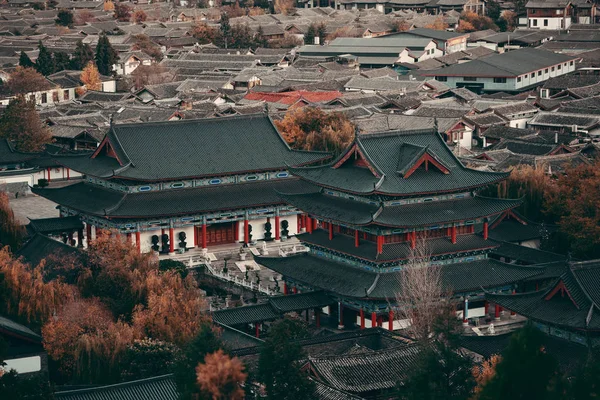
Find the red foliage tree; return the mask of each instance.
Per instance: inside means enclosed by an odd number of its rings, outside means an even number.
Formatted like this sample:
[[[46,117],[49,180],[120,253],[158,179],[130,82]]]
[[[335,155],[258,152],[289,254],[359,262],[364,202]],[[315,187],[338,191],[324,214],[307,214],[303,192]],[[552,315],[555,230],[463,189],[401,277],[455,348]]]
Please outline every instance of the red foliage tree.
[[[206,355],[204,362],[198,365],[196,369],[197,375],[197,381],[202,391],[209,394],[213,400],[244,400],[244,392],[240,386],[245,382],[247,375],[244,371],[244,366],[237,357],[231,358],[220,349],[214,353]]]

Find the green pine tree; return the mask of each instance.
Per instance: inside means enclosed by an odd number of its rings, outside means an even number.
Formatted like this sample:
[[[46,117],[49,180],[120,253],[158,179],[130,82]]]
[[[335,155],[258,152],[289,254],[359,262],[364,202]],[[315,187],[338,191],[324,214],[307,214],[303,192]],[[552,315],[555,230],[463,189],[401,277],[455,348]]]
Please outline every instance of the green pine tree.
[[[222,12],[221,15],[219,23],[220,23],[220,28],[219,28],[224,47],[227,48],[231,40],[231,32],[232,28],[229,21],[229,18],[226,12]]]
[[[36,61],[36,69],[41,75],[47,76],[55,72],[55,67],[53,58],[51,53],[43,44],[40,40],[38,46],[39,52],[38,57]]]
[[[96,64],[99,72],[103,75],[111,75],[113,72],[113,65],[118,61],[118,57],[117,53],[112,46],[109,41],[108,37],[104,31],[100,36],[98,42],[96,49]]]
[[[70,68],[74,70],[82,70],[89,62],[94,60],[94,53],[90,45],[79,40],[76,44],[75,50],[72,57],[71,62]]]
[[[25,68],[33,67],[35,65],[34,64],[28,55],[23,51],[22,50],[19,59],[19,65]]]
[[[317,31],[314,23],[311,23],[308,27],[306,32],[304,36],[304,40],[305,44],[309,45],[313,45],[314,44],[314,40],[317,34]]]
[[[264,31],[262,27],[262,25],[259,25],[258,29],[254,37],[254,43],[256,47],[266,47],[268,46],[268,42],[264,35]]]
[[[73,14],[71,11],[67,10],[60,10],[57,15],[57,17],[55,21],[57,25],[68,27],[72,27],[74,20]]]
[[[546,352],[543,339],[543,334],[530,323],[513,335],[508,346],[502,354],[502,360],[496,365],[496,374],[483,388],[480,395],[480,400],[548,400],[557,394],[556,386],[561,386],[558,364],[555,358]]]
[[[277,322],[272,325],[259,357],[258,372],[258,377],[265,386],[268,400],[307,400],[314,399],[315,385],[301,369],[301,360],[306,359],[306,354],[296,340],[307,336],[306,328],[302,321],[287,318]]]
[[[323,45],[326,37],[327,36],[326,27],[324,23],[320,23],[316,28],[316,34],[319,38],[319,44],[322,45]]]
[[[55,72],[66,70],[70,68],[70,65],[71,61],[68,54],[64,52],[55,52],[53,55],[54,60]]]

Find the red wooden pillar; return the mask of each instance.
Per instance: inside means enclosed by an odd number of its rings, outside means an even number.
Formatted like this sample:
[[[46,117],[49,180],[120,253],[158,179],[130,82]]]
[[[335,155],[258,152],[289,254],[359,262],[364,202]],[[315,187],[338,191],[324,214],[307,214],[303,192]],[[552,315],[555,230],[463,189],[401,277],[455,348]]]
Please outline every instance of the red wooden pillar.
[[[47,169],[48,178],[47,179],[48,183],[52,182],[51,181],[51,169],[49,166]]]
[[[174,252],[174,244],[175,246],[174,239],[174,228],[170,227],[169,230],[169,243],[170,249],[169,247],[169,252],[172,253]]]
[[[485,301],[484,304],[484,312],[485,316],[487,316],[489,312],[489,303],[486,299]]]
[[[501,309],[499,305],[497,304],[495,304],[495,314],[494,316],[496,320],[498,320],[500,319],[500,315]]]
[[[410,238],[411,242],[410,245],[411,249],[415,249],[416,247],[416,231],[413,230],[410,235],[412,237]]]
[[[451,231],[451,242],[454,244],[456,244],[457,240],[457,231],[456,226],[452,226]]]
[[[512,311],[511,310],[511,315],[510,313],[511,317],[512,317],[516,316],[516,312]],[[516,290],[514,288],[512,293],[513,295],[516,294]]]
[[[296,286],[295,285],[292,289],[292,293],[295,294],[299,293],[298,292],[298,290]]]
[[[306,215],[305,219],[306,227],[306,231],[310,234],[311,234],[313,230],[313,226],[311,218],[307,215]]]
[[[489,228],[488,223],[486,220],[483,225],[483,236],[484,240],[487,240],[488,238],[488,234]]]
[[[68,168],[66,168],[66,172],[67,176],[66,179],[69,180],[70,180],[70,169]]]
[[[203,249],[207,248],[207,228],[206,224],[202,224],[202,247]]]
[[[317,308],[314,310],[316,326],[318,328],[320,328],[320,319],[321,309]]]
[[[389,311],[388,329],[388,330],[393,331],[394,315],[393,309]]]
[[[286,283],[284,281],[283,286],[283,291],[284,295],[288,295],[288,287]]]
[[[365,318],[364,311],[361,307],[360,312],[360,330],[365,329]]]
[[[87,241],[88,247],[92,239],[92,226],[88,223],[86,223],[86,235]]]
[[[246,218],[244,221],[244,243],[247,244],[249,243],[249,222]]]
[[[371,317],[371,326],[372,328],[377,326],[377,317],[375,312],[372,312]]]
[[[260,323],[256,322],[255,325],[255,334],[256,338],[259,338],[260,334],[259,336]]]
[[[355,230],[355,239],[354,237],[355,241],[355,247],[359,247],[360,242],[359,235],[359,231],[357,230]]]
[[[138,231],[135,232],[136,236],[136,246],[139,254],[140,252],[141,254],[141,233]]]
[[[280,218],[279,216],[275,216],[275,240],[279,241],[280,239]]]
[[[316,218],[315,218],[311,220],[312,224],[312,229],[313,231],[317,229],[318,223],[318,222]]]
[[[328,223],[329,236],[329,240],[332,240],[333,238],[333,228],[334,228],[332,223]]]

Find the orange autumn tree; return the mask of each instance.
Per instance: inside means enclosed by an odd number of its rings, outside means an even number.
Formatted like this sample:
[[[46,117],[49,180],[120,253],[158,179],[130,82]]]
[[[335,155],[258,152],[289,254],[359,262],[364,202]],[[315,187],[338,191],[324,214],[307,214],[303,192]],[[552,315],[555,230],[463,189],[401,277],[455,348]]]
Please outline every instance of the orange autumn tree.
[[[497,355],[492,355],[489,359],[485,361],[480,365],[474,366],[472,372],[476,382],[476,386],[474,389],[474,395],[471,400],[479,400],[479,395],[483,389],[484,386],[495,376],[496,372],[496,368],[497,364],[501,361],[501,356]]]
[[[247,375],[244,371],[244,367],[241,361],[236,357],[231,358],[221,350],[215,352],[205,356],[204,363],[199,364],[196,369],[197,375],[197,382],[203,392],[208,393],[213,400],[244,400],[244,390],[239,386],[245,382]]]
[[[58,362],[60,372],[67,377],[75,377],[80,382],[109,382],[119,376],[118,360],[132,342],[139,337],[132,327],[119,321],[115,322],[109,310],[96,299],[80,299],[69,303],[53,318],[43,326],[42,331],[44,346],[50,357]]]
[[[85,89],[89,90],[98,91],[102,90],[102,83],[100,78],[100,74],[94,62],[90,61],[83,69],[80,77],[81,82],[85,84]]]
[[[146,295],[145,305],[141,304],[136,307],[133,316],[133,323],[137,330],[141,332],[146,336],[171,342],[180,345],[186,344],[196,336],[202,324],[211,320],[205,312],[206,306],[205,301],[192,276],[188,275],[184,280],[177,271],[160,272],[154,270],[147,274],[144,284],[144,291]]]
[[[9,246],[15,252],[21,244],[23,240],[25,233],[23,226],[19,224],[10,205],[8,195],[4,192],[0,192],[0,246]]]
[[[321,109],[310,107],[304,107],[289,111],[281,121],[275,121],[275,125],[291,148],[302,150],[325,151],[331,152],[337,155],[350,145],[354,139],[355,135],[355,128],[345,114],[338,112],[334,112],[326,113]]]
[[[12,316],[17,319],[35,326],[46,321],[65,304],[74,298],[76,290],[72,287],[60,281],[52,281],[46,282],[44,278],[44,262],[34,268],[11,255],[10,250],[6,247],[0,250],[0,313]]]

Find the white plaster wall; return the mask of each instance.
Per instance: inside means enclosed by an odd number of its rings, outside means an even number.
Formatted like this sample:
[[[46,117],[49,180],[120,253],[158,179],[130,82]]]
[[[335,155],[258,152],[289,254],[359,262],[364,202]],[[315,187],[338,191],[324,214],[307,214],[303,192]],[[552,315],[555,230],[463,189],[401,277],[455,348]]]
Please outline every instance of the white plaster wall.
[[[33,357],[28,357],[12,359],[5,360],[6,366],[2,367],[5,371],[9,371],[13,369],[20,374],[26,373],[37,372],[41,370],[41,356],[31,356]]]
[[[116,80],[112,80],[108,81],[102,82],[102,91],[105,92],[112,92],[112,93],[116,92]]]
[[[531,118],[532,117],[528,118],[523,118],[512,120],[509,122],[509,126],[515,128],[525,129],[527,125],[527,123]]]
[[[561,17],[542,17],[536,18],[528,17],[528,23],[530,28],[545,30],[555,30],[566,29],[570,27],[571,23],[571,19],[572,18],[568,17],[564,19],[561,15]],[[544,27],[544,20],[548,20],[548,25]],[[561,25],[563,20],[567,20],[566,21],[564,26]]]

